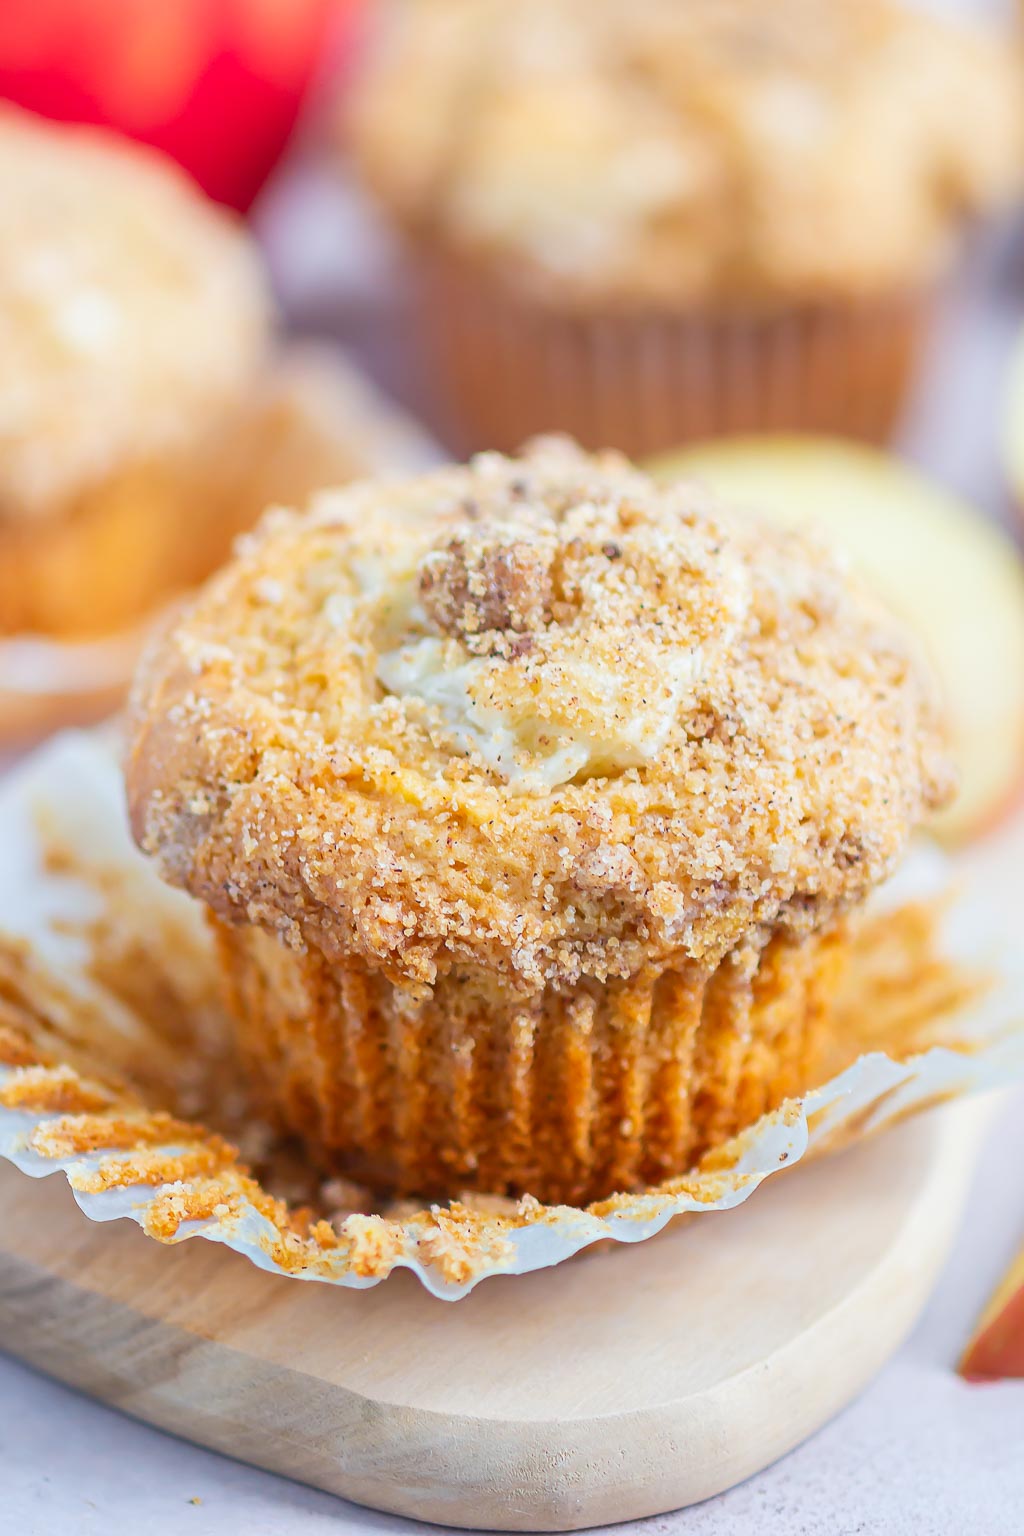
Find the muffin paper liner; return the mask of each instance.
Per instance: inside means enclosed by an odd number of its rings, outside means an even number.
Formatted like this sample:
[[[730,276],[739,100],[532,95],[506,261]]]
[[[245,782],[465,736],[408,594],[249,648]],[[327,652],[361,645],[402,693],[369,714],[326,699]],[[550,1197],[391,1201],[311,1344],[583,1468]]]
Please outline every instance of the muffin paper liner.
[[[527,1000],[489,993],[483,1006],[462,972],[439,978],[429,997],[412,999],[378,970],[352,957],[331,961],[316,950],[297,953],[261,929],[216,922],[217,952],[245,1073],[268,1116],[301,1139],[321,1168],[336,1167],[378,1191],[419,1195],[456,1189],[509,1193],[528,1191],[546,1204],[584,1205],[615,1190],[650,1186],[697,1163],[702,1155],[815,1081],[828,1034],[828,1006],[849,949],[848,926],[840,922],[814,935],[773,934],[762,947],[733,952],[714,970],[678,960],[599,987],[545,988]]]
[[[739,1205],[770,1175],[963,1092],[999,1085],[1024,1072],[1024,956],[993,946],[1009,912],[1006,886],[1017,866],[1011,838],[1000,851],[1003,885],[989,866],[953,879],[943,856],[924,844],[880,897],[861,929],[841,1001],[850,1051],[820,1088],[788,1103],[701,1160],[695,1171],[638,1194],[618,1194],[582,1209],[478,1195],[421,1210],[410,1201],[376,1209],[363,1190],[335,1181],[319,1186],[293,1147],[278,1143],[248,1103],[233,1061],[230,1029],[217,999],[211,936],[197,903],[164,886],[128,839],[114,745],[107,739],[70,733],[49,744],[0,787],[0,1155],[34,1178],[63,1171],[83,1212],[97,1222],[128,1216],[153,1238],[170,1243],[197,1236],[225,1244],[268,1271],[354,1287],[373,1286],[396,1268],[409,1268],[435,1296],[454,1300],[490,1274],[518,1274],[556,1264],[601,1240],[636,1243],[653,1236],[676,1217]]]
[[[466,452],[487,447],[510,451],[538,432],[567,431],[590,449],[614,448],[638,457],[669,449],[689,440],[757,430],[834,431],[873,441],[886,440],[896,424],[915,370],[933,301],[932,291],[783,307],[766,311],[632,311],[612,308],[600,313],[562,311],[468,260],[432,251],[422,253],[420,291],[421,329],[450,405],[458,447]]]

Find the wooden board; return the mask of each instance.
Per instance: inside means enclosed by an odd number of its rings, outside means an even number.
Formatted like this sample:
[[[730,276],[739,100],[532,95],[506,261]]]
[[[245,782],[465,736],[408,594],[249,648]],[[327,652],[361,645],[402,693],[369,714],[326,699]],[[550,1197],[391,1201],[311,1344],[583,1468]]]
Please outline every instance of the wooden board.
[[[270,1276],[229,1251],[200,1240],[161,1248],[126,1221],[97,1226],[79,1212],[62,1177],[36,1181],[0,1163],[0,1347],[127,1412],[204,1445],[371,1506],[444,1524],[507,1530],[568,1530],[664,1512],[719,1493],[768,1464],[809,1435],[855,1395],[902,1340],[927,1299],[959,1218],[986,1105],[950,1107],[816,1166],[790,1171],[734,1211],[692,1219],[646,1244],[592,1253],[552,1271],[489,1280],[457,1304],[432,1299],[407,1272],[363,1293]]]

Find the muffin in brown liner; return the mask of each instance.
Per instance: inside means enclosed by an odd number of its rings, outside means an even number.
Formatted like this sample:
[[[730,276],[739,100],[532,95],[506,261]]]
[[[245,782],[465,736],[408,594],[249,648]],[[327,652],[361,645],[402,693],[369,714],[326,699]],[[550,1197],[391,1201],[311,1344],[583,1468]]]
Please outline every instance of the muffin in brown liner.
[[[296,955],[268,934],[220,924],[216,938],[239,1044],[265,1111],[306,1144],[318,1164],[385,1194],[443,1196],[454,1188],[533,1196],[547,1203],[583,1204],[612,1192],[649,1186],[696,1165],[702,1155],[815,1082],[828,1032],[826,1009],[846,947],[841,926],[802,940],[775,935],[759,953],[732,954],[710,973],[693,962],[643,972],[623,981],[515,1001],[497,995],[487,974],[451,974],[421,999],[360,963],[333,964],[316,954]]]
[[[237,530],[223,517],[206,452],[184,461],[136,465],[82,496],[72,508],[53,520],[0,522],[0,612],[6,634],[36,633],[69,641],[109,635],[130,626],[175,592],[200,580],[224,557]]]
[[[99,1216],[105,1201],[129,1199],[119,1213],[136,1219],[151,1238],[170,1244],[190,1235],[212,1235],[282,1273],[348,1284],[383,1279],[396,1265],[409,1265],[436,1295],[461,1295],[481,1277],[510,1268],[517,1232],[544,1225],[553,1237],[572,1223],[568,1256],[587,1242],[615,1237],[662,1205],[675,1213],[727,1208],[799,1154],[799,1126],[806,1116],[809,1157],[835,1150],[865,1135],[869,1110],[884,1113],[893,1088],[883,1073],[847,1107],[851,1095],[837,1086],[788,1104],[670,1181],[574,1209],[460,1192],[459,1199],[417,1210],[415,1202],[383,1200],[351,1180],[325,1179],[295,1157],[292,1143],[278,1140],[239,1085],[203,932],[167,925],[130,880],[126,890],[110,866],[96,869],[62,847],[47,850],[65,877],[84,880],[101,899],[101,916],[80,933],[88,986],[62,983],[32,942],[0,932],[0,1155],[62,1167],[88,1214]],[[839,1074],[863,1051],[886,1051],[889,1068],[904,1059],[922,1078],[903,1114],[930,1105],[928,1052],[938,1043],[963,1052],[959,1092],[997,1080],[1001,1067],[957,1034],[957,1025],[990,987],[991,979],[946,953],[938,906],[918,901],[864,924],[851,938],[850,966],[833,1004],[836,1054],[827,1070]],[[255,1213],[268,1225],[257,1235],[245,1230]],[[12,1113],[20,1127],[13,1140],[4,1121]],[[761,1148],[751,1177],[751,1146]],[[1003,1037],[989,1025],[990,1047]],[[879,950],[887,957],[877,976]]]
[[[11,107],[0,109],[0,192],[8,224],[0,257],[0,320],[6,373],[0,392],[0,634],[85,639],[124,631],[159,600],[209,572],[230,545],[210,468],[245,412],[269,361],[272,327],[270,290],[255,247],[231,216],[206,200],[171,161],[100,130],[49,123]]]
[[[36,520],[0,519],[0,635],[36,633],[72,641],[111,635],[152,614],[173,595],[198,583],[226,559],[237,536],[251,528],[269,505],[301,501],[320,488],[378,471],[424,467],[436,454],[430,442],[337,352],[311,344],[297,344],[269,354],[252,373],[234,408],[176,458],[129,466],[83,494],[61,516]]]
[[[669,1180],[576,1208],[456,1190],[444,1204],[382,1199],[349,1180],[323,1177],[292,1137],[278,1135],[252,1100],[232,1049],[232,1027],[222,1008],[213,934],[200,905],[159,882],[155,869],[132,848],[125,825],[119,772],[108,743],[70,733],[47,746],[20,775],[0,786],[0,830],[6,854],[0,873],[0,1155],[33,1175],[63,1171],[85,1214],[95,1220],[129,1217],[160,1242],[213,1238],[278,1274],[362,1287],[406,1266],[436,1295],[455,1299],[489,1274],[526,1272],[561,1262],[594,1242],[647,1240],[677,1217],[729,1209],[752,1195],[764,1180],[957,1094],[1004,1083],[1024,1069],[1019,954],[1007,947],[993,977],[991,935],[1000,933],[1019,882],[1012,841],[945,895],[949,869],[934,851],[920,847],[893,888],[849,928],[849,959],[829,997],[828,1040],[813,1088]],[[29,887],[42,901],[24,902]]]
[[[408,1266],[434,1294],[454,1299],[486,1275],[556,1264],[593,1242],[654,1235],[670,1217],[728,1208],[749,1196],[766,1176],[864,1137],[866,1132],[961,1092],[1005,1081],[1024,1066],[1016,965],[997,987],[955,934],[978,900],[990,899],[994,916],[1003,884],[985,876],[959,915],[935,894],[946,878],[925,856],[896,904],[870,914],[851,929],[849,960],[830,1003],[832,1050],[814,1089],[667,1182],[575,1209],[466,1193],[446,1204],[382,1201],[351,1181],[324,1179],[266,1124],[240,1080],[220,1002],[212,935],[198,908],[160,885],[126,842],[115,763],[97,739],[66,736],[39,756],[26,780],[0,794],[0,823],[8,853],[0,883],[0,1155],[33,1172],[63,1170],[87,1216],[127,1216],[162,1243],[197,1236],[215,1238],[277,1273],[359,1286]],[[20,895],[28,882],[62,894],[56,932],[27,912]],[[68,920],[70,892],[89,893],[88,917]]]
[[[10,616],[11,635],[0,634],[0,738],[25,741],[62,725],[87,722],[109,714],[124,696],[147,631],[173,596],[194,585],[226,558],[236,537],[251,527],[269,504],[296,502],[319,488],[379,470],[422,467],[436,459],[437,449],[336,352],[311,344],[295,344],[274,355],[252,382],[241,405],[202,450],[178,463],[135,468],[83,497],[73,515],[25,523],[0,519],[0,614]]]
[[[636,457],[705,435],[765,429],[817,429],[877,440],[890,434],[907,396],[929,312],[972,221],[1004,206],[1021,184],[1022,88],[1005,40],[994,29],[926,14],[898,0],[600,0],[437,0],[429,6],[394,0],[350,114],[356,164],[383,214],[408,242],[427,357],[450,408],[451,436],[460,451],[513,448],[537,431],[566,430],[590,448],[614,446]]]
[[[844,947],[845,921],[897,862],[911,828],[951,787],[930,690],[889,618],[812,544],[711,505],[694,486],[658,487],[615,455],[591,458],[564,441],[546,441],[515,460],[493,455],[402,482],[364,483],[318,500],[306,516],[275,512],[150,650],[134,689],[126,779],[134,835],[170,882],[185,886],[214,913],[240,1044],[265,1101],[322,1164],[385,1190],[442,1196],[462,1187],[586,1201],[674,1174],[810,1081],[829,1039],[822,1012]]]
[[[756,430],[805,430],[835,433],[884,442],[896,426],[926,342],[935,297],[929,290],[878,298],[731,311],[610,309],[603,313],[561,311],[482,266],[431,251],[418,270],[418,324],[448,410],[449,435],[462,453],[487,446],[510,452],[540,430],[565,431],[592,450],[611,444],[639,458],[686,441]]]

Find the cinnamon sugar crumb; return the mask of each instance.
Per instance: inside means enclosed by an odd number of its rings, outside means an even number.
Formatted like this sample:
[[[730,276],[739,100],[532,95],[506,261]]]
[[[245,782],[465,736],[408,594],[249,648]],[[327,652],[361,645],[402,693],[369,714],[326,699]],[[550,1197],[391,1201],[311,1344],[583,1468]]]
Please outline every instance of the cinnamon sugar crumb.
[[[28,1143],[32,1150],[47,1158],[60,1158],[99,1150],[130,1150],[173,1143],[202,1141],[205,1136],[202,1128],[161,1113],[149,1114],[142,1112],[130,1116],[102,1115],[83,1113],[64,1115],[46,1121],[30,1135]],[[51,1107],[34,1102],[32,1108]]]
[[[0,1087],[0,1103],[8,1108],[45,1113],[88,1116],[93,1112],[109,1108],[114,1100],[112,1093],[101,1086],[84,1081],[68,1066],[48,1067],[25,1064],[16,1070]]]
[[[798,536],[731,515],[685,484],[661,489],[613,455],[593,458],[551,441],[515,461],[491,455],[399,485],[363,484],[322,498],[306,517],[277,512],[190,608],[150,660],[135,689],[128,785],[134,832],[169,880],[191,890],[231,923],[260,926],[331,955],[352,954],[419,986],[462,964],[480,964],[525,988],[628,976],[650,961],[682,953],[711,964],[757,924],[807,930],[862,897],[894,867],[913,825],[950,791],[933,702],[897,629],[821,552]],[[280,601],[257,600],[268,578],[279,584]]]
[[[341,1223],[338,1236],[348,1245],[349,1262],[354,1273],[365,1277],[389,1273],[404,1247],[400,1230],[380,1217],[351,1214]]]
[[[76,1172],[68,1177],[74,1188],[83,1192],[98,1193],[112,1189],[186,1181],[214,1174],[224,1161],[224,1147],[216,1137],[207,1137],[203,1142],[185,1151],[169,1151],[162,1147],[152,1151],[136,1146],[132,1147],[133,1156],[123,1159],[103,1158],[95,1168]]]

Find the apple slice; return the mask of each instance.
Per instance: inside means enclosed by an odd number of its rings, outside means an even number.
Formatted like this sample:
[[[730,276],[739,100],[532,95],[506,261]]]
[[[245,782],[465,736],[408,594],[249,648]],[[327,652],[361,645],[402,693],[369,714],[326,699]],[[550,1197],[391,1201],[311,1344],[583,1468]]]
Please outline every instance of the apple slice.
[[[1012,541],[993,524],[918,473],[883,452],[835,439],[788,436],[723,439],[660,456],[646,467],[660,480],[689,477],[703,481],[730,503],[761,512],[788,525],[817,527],[850,561],[892,611],[916,633],[933,666],[945,699],[951,748],[960,772],[960,788],[954,804],[935,821],[935,830],[948,840],[961,840],[998,822],[1024,790],[1024,566]]]
[[[958,1366],[960,1375],[970,1380],[997,1380],[1011,1378],[1024,1378],[1024,1248],[1017,1255],[983,1312]]]

